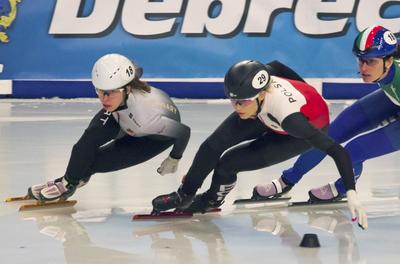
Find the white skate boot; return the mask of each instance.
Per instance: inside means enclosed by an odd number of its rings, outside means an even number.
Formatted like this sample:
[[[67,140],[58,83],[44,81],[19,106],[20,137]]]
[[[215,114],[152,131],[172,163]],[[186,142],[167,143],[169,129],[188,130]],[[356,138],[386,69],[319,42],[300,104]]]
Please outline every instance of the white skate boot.
[[[28,188],[28,197],[33,199],[38,200],[40,199],[39,194],[42,189],[49,187],[54,185],[54,180],[50,181],[47,181],[49,182],[34,185]]]
[[[56,179],[53,184],[46,187],[42,189],[39,193],[39,200],[44,201],[51,201],[59,199],[62,200],[66,200],[71,196],[73,195],[76,190],[77,186],[72,184],[68,183],[64,177],[63,177]]]
[[[344,196],[339,194],[335,185],[333,181],[329,183],[320,187],[312,189],[308,192],[310,200],[310,201],[315,202],[331,202],[338,201],[344,198]]]
[[[254,187],[252,199],[258,200],[259,199],[267,199],[265,198],[275,199],[280,197],[284,194],[290,191],[293,186],[285,184],[282,179],[282,177],[278,178],[280,179],[276,179],[269,183],[265,184],[259,184]]]

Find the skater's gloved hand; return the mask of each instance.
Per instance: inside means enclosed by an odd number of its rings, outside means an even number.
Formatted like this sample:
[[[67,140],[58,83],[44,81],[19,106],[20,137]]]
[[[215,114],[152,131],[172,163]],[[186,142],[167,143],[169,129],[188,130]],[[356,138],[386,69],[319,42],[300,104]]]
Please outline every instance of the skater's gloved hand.
[[[368,227],[367,217],[365,212],[357,196],[357,194],[355,190],[350,190],[346,192],[348,205],[352,215],[352,221],[358,221],[358,225],[363,229],[367,229]]]
[[[158,173],[163,176],[163,175],[176,172],[176,171],[178,167],[179,159],[175,159],[169,156],[162,162],[160,166],[157,170]]]

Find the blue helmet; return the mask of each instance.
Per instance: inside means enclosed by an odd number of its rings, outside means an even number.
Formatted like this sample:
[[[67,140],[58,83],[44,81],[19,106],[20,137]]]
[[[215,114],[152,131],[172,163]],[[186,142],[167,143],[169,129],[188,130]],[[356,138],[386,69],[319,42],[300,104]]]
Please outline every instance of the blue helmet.
[[[375,58],[381,58],[392,55],[396,52],[398,48],[398,44],[397,40],[395,36],[392,32],[385,28],[379,25],[375,25],[367,28],[360,32],[356,38],[354,42],[353,49],[353,53],[358,57],[362,59]]]

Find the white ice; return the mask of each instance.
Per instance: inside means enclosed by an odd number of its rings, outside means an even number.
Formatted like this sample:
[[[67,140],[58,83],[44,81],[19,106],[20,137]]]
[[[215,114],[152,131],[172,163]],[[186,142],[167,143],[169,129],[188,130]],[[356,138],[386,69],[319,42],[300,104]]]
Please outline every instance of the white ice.
[[[151,212],[151,199],[158,195],[176,191],[200,144],[232,110],[230,104],[223,102],[178,102],[183,122],[192,127],[192,136],[178,172],[173,175],[159,176],[155,170],[167,155],[167,151],[145,163],[128,169],[93,176],[89,184],[76,192],[73,198],[79,202],[70,208],[39,210],[19,212],[20,203],[2,203],[0,210],[0,260],[4,263],[219,263],[400,263],[400,191],[399,154],[395,153],[366,162],[364,172],[357,186],[357,190],[369,217],[369,230],[363,231],[352,222],[346,204],[286,208],[283,204],[240,207],[232,206],[233,199],[250,197],[254,184],[269,181],[280,176],[281,171],[293,164],[294,159],[266,169],[239,174],[237,184],[222,207],[222,213],[199,215],[190,219],[153,221],[132,221],[132,214]],[[1,99],[0,107],[0,199],[25,194],[28,186],[63,176],[73,144],[77,141],[90,120],[100,107],[96,100],[21,100]],[[306,176],[291,192],[292,200],[297,201],[305,200],[309,189],[336,179],[338,175],[333,162],[328,158]],[[299,248],[301,239],[305,233],[317,234],[321,248]],[[333,118],[347,104],[333,103],[331,108]],[[210,185],[208,178],[200,191],[204,190]]]

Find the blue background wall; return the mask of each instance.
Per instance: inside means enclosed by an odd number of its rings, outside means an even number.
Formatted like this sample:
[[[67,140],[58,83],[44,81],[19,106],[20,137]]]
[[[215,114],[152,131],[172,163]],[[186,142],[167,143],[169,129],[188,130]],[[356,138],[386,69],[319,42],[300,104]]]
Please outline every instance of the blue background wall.
[[[357,78],[357,71],[355,61],[351,51],[354,38],[359,31],[356,23],[358,6],[371,0],[347,0],[354,3],[353,13],[344,15],[326,14],[327,19],[347,18],[347,23],[342,32],[336,34],[320,35],[304,34],[297,29],[294,19],[296,8],[301,1],[293,1],[292,9],[281,10],[272,15],[268,32],[261,34],[243,34],[243,22],[232,33],[220,36],[209,33],[188,35],[181,32],[186,9],[190,0],[183,1],[181,13],[175,16],[175,30],[167,35],[146,37],[133,35],[127,32],[122,23],[121,11],[124,1],[120,1],[120,12],[115,16],[113,25],[100,34],[73,34],[65,35],[48,33],[55,12],[56,0],[23,0],[17,6],[17,17],[9,28],[0,27],[9,37],[9,43],[0,43],[0,64],[4,64],[4,69],[0,77],[4,79],[21,80],[39,80],[43,81],[89,79],[92,66],[96,59],[106,53],[116,52],[129,56],[144,68],[144,78],[222,78],[230,65],[240,60],[252,58],[265,62],[276,59],[291,66],[305,78],[345,78]],[[393,25],[393,19],[400,18],[400,1],[388,1],[376,0],[382,3],[381,15],[387,19],[389,25]],[[81,1],[81,16],[89,16],[94,8],[95,0]],[[7,14],[12,0],[0,0],[0,13]],[[218,16],[222,6],[217,3],[210,10],[210,16]],[[221,84],[207,83],[207,87],[216,87],[220,94]],[[32,82],[24,82],[26,90],[33,89]],[[309,7],[313,8],[313,3],[330,1],[309,1]],[[66,90],[64,86],[57,86],[57,89]],[[246,20],[245,14],[242,21]],[[370,21],[372,25],[376,21]]]

